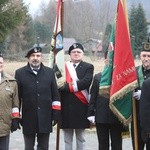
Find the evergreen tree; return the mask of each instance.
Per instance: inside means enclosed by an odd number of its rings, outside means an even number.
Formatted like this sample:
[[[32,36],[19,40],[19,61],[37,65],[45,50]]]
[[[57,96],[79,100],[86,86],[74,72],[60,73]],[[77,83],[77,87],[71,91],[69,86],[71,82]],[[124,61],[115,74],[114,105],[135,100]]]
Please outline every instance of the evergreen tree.
[[[38,21],[34,21],[34,27],[35,33],[35,37],[40,37],[40,41],[43,42],[50,41],[50,30],[48,25],[46,24],[41,23]]]
[[[137,7],[134,5],[132,5],[130,10],[129,17],[130,32],[131,36],[134,36],[135,37],[134,46],[135,49],[133,51],[134,55],[137,55],[140,51],[142,47],[140,46],[142,46],[142,42],[145,42],[147,39],[147,35],[148,29],[147,22],[144,9],[143,8],[141,4],[139,3]]]
[[[8,34],[9,33],[18,25],[23,21],[26,14],[26,8],[24,6],[22,7],[15,6],[15,2],[10,0],[0,0],[0,30],[1,28],[0,33],[0,42],[3,42]]]

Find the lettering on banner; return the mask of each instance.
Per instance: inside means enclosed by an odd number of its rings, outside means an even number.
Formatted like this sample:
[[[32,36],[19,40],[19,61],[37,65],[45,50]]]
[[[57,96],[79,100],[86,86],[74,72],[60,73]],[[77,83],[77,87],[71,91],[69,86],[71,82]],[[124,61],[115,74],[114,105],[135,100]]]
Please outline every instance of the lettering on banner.
[[[127,76],[135,71],[135,67],[133,65],[132,67],[127,69],[120,73],[116,75],[116,78],[117,80],[121,80],[123,76],[124,77]]]

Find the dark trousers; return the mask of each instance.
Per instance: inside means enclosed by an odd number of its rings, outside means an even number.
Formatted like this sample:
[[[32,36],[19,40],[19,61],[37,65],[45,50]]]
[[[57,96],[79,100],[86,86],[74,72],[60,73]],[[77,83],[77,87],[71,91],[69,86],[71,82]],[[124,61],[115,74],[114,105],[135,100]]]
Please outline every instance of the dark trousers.
[[[110,124],[96,123],[96,127],[98,139],[99,145],[99,150],[109,150],[109,136],[111,140],[111,150],[122,150],[122,135],[121,137],[122,130],[122,126],[119,124]]]
[[[9,135],[7,136],[0,137],[0,150],[9,150]]]
[[[146,150],[150,150],[150,137],[146,143]]]
[[[37,138],[37,150],[48,150],[49,148],[49,138],[50,134],[48,133],[38,133],[34,134],[24,134],[25,149],[26,150],[34,150],[35,140],[36,136]]]
[[[141,131],[140,122],[141,121],[137,120],[137,134],[138,138],[137,136],[138,144],[138,150],[144,150],[144,146],[146,145],[146,150],[150,150],[150,141],[149,139],[147,143],[146,143],[142,140]],[[133,150],[135,150],[134,141],[134,132],[133,121],[131,124],[131,132],[132,142]]]

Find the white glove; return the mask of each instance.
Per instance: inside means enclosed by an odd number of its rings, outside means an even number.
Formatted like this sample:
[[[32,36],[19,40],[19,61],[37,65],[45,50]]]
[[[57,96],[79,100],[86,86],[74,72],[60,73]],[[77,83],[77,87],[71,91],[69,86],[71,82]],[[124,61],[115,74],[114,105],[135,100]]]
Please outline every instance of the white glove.
[[[141,90],[137,90],[139,91],[133,93],[133,97],[137,99],[138,100],[140,100],[141,94]]]
[[[87,118],[91,123],[95,123],[95,116],[91,116]]]

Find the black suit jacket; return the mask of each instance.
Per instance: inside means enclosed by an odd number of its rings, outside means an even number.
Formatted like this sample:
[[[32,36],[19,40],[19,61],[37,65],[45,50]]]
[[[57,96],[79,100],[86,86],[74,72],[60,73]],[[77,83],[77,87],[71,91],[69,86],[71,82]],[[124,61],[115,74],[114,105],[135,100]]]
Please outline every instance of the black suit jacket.
[[[109,123],[113,124],[115,123],[120,124],[119,120],[118,120],[112,112],[109,107],[109,99],[106,98],[100,95],[99,94],[99,86],[100,78],[101,74],[99,73],[95,75],[94,78],[90,93],[91,95],[90,101],[88,109],[88,116],[95,116],[95,119],[96,123],[106,123],[110,124]]]
[[[65,128],[82,129],[88,127],[89,127],[89,122],[87,119],[87,113],[88,105],[87,105],[83,103],[76,97],[74,93],[71,93],[69,87],[68,83],[66,83],[65,86],[65,90],[64,90],[60,92],[62,103],[62,122],[61,127],[65,129]],[[89,91],[89,88],[92,81],[93,76],[93,72],[94,68],[93,65],[83,61],[81,62],[80,62],[76,69],[77,76],[79,80],[77,82],[77,86],[79,91],[83,90],[87,89],[85,90]]]
[[[143,82],[141,94],[140,105],[140,119],[142,130],[146,133],[150,133],[150,78],[149,78]]]
[[[57,86],[53,70],[52,69],[47,67],[42,64],[41,65],[40,69],[37,75],[35,75],[28,64],[28,65],[16,70],[15,78],[16,78],[18,84],[19,98],[22,104],[22,116],[23,132],[24,134],[41,133],[48,133],[52,131],[52,121],[56,112],[52,110],[52,102],[55,101],[60,101],[58,93]]]

